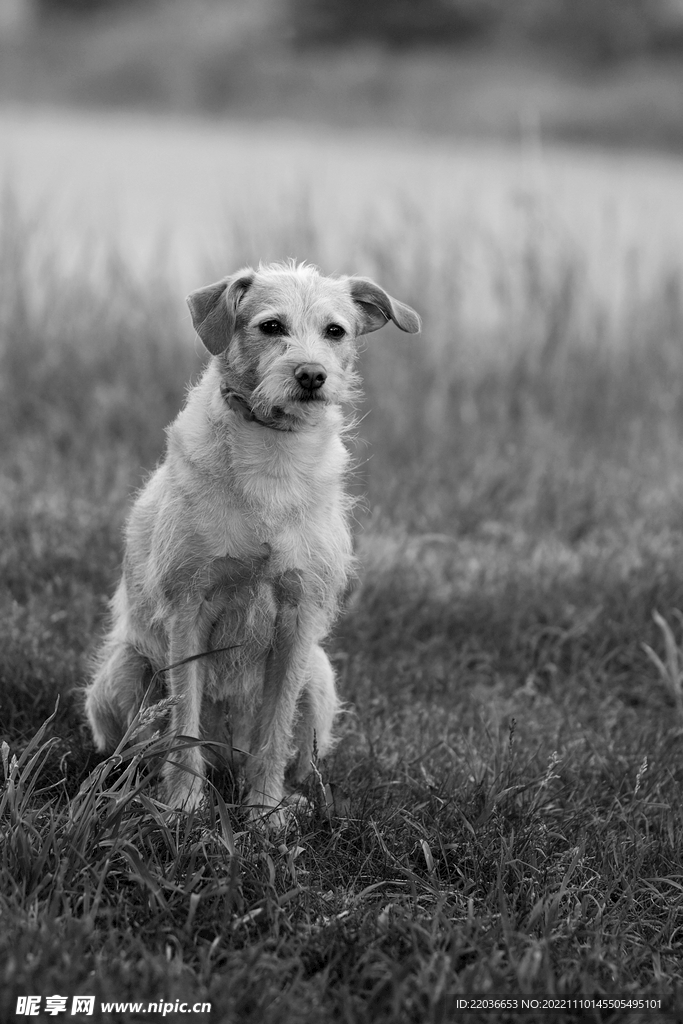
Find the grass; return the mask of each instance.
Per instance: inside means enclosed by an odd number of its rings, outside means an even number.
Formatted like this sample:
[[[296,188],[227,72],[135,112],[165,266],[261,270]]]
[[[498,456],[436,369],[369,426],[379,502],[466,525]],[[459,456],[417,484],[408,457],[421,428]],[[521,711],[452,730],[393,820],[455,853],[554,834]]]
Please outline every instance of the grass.
[[[683,300],[677,267],[636,293],[618,322],[604,317],[579,253],[553,258],[533,216],[513,262],[501,258],[500,316],[480,331],[458,320],[458,223],[435,225],[413,209],[400,242],[370,220],[339,263],[371,274],[425,315],[422,342],[382,331],[361,353],[365,389],[352,487],[365,496],[357,527],[363,581],[329,646],[347,705],[337,750],[308,784],[313,809],[285,836],[262,836],[244,823],[235,779],[214,776],[205,816],[169,819],[155,797],[166,741],[132,742],[104,761],[96,756],[80,717],[78,691],[119,569],[121,528],[131,494],[161,454],[164,431],[200,363],[168,279],[138,280],[113,256],[93,274],[85,264],[61,271],[57,243],[22,219],[6,195],[0,233],[0,657],[3,787],[0,797],[0,909],[2,913],[0,1015],[13,1018],[18,995],[91,994],[103,1001],[212,1002],[212,1021],[444,1021],[457,1018],[457,997],[471,993],[524,997],[655,999],[672,1018],[683,1011],[683,851],[681,672],[683,433]],[[303,204],[292,219],[271,225],[234,222],[234,266],[258,255],[322,257],[327,225]],[[507,1020],[502,1011],[480,1012],[470,1020]],[[622,1020],[620,1011],[605,1007],[593,1019]],[[524,1020],[549,1020],[546,1011],[529,1009]]]

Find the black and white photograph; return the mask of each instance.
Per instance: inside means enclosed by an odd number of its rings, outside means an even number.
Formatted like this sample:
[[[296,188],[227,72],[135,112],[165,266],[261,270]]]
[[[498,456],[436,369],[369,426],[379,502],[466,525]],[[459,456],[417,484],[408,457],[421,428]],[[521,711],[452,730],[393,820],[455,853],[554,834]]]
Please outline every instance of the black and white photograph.
[[[214,1024],[502,1024],[586,1021],[632,1024],[683,1020],[683,0],[0,0],[0,1020]]]

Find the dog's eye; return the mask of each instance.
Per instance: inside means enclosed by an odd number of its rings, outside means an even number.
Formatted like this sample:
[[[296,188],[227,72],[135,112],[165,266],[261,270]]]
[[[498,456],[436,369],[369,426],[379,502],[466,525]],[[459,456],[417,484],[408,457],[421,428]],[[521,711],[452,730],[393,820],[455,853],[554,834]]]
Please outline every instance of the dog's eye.
[[[344,337],[346,333],[343,327],[337,324],[329,324],[326,330],[326,337],[333,339],[338,340]]]
[[[259,324],[259,328],[262,333],[268,336],[274,336],[287,334],[284,324],[280,321],[275,319],[270,319]]]

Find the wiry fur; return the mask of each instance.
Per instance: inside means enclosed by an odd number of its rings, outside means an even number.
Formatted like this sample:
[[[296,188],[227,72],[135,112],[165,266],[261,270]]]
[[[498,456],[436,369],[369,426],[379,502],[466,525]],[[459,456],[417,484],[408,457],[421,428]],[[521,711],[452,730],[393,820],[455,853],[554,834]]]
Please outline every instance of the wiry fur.
[[[247,752],[248,804],[280,822],[285,766],[294,759],[297,779],[307,775],[315,747],[323,755],[331,748],[338,705],[333,670],[321,644],[333,622],[353,562],[348,520],[350,502],[343,485],[349,457],[342,441],[344,422],[340,404],[353,396],[358,381],[353,370],[357,338],[393,319],[403,330],[418,331],[418,316],[363,278],[324,278],[312,267],[276,264],[243,271],[192,294],[188,300],[194,325],[213,357],[168,432],[166,457],[137,498],[128,521],[122,579],[112,602],[111,621],[86,698],[86,710],[98,750],[115,748],[136,713],[153,674],[170,666],[165,683],[177,702],[172,709],[171,733],[204,739],[217,734],[227,713],[234,746]],[[165,767],[165,797],[174,808],[192,808],[200,802],[205,765],[198,745],[173,755]],[[323,371],[324,384],[308,391],[295,374],[309,366]],[[264,326],[275,321],[283,330],[270,336]],[[332,337],[330,324],[343,329],[343,337]],[[196,653],[207,656],[180,665]]]

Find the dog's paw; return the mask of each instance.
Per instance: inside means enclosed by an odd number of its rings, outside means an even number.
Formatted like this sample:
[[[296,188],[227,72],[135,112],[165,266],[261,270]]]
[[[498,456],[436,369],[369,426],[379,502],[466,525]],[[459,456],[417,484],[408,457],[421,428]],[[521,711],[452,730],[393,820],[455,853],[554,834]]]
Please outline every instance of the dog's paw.
[[[204,789],[202,780],[185,771],[181,772],[175,772],[164,782],[163,793],[164,800],[172,810],[189,813],[199,809],[204,798]]]
[[[292,809],[283,802],[276,805],[270,804],[258,799],[248,801],[247,812],[248,821],[258,829],[265,832],[279,832],[287,829],[293,819]]]
[[[292,818],[291,813],[287,808],[279,807],[268,810],[267,808],[256,806],[250,806],[247,811],[248,821],[261,832],[276,833],[281,832],[286,830],[291,822]]]
[[[287,809],[290,814],[305,815],[311,815],[314,810],[314,805],[309,799],[299,792],[294,792],[285,797],[284,803]]]
[[[260,829],[271,832],[284,831],[292,826],[296,826],[298,817],[302,815],[310,815],[314,809],[312,803],[300,793],[293,793],[284,797],[282,801],[275,806],[268,806],[263,802],[249,801],[247,811],[249,821]]]

